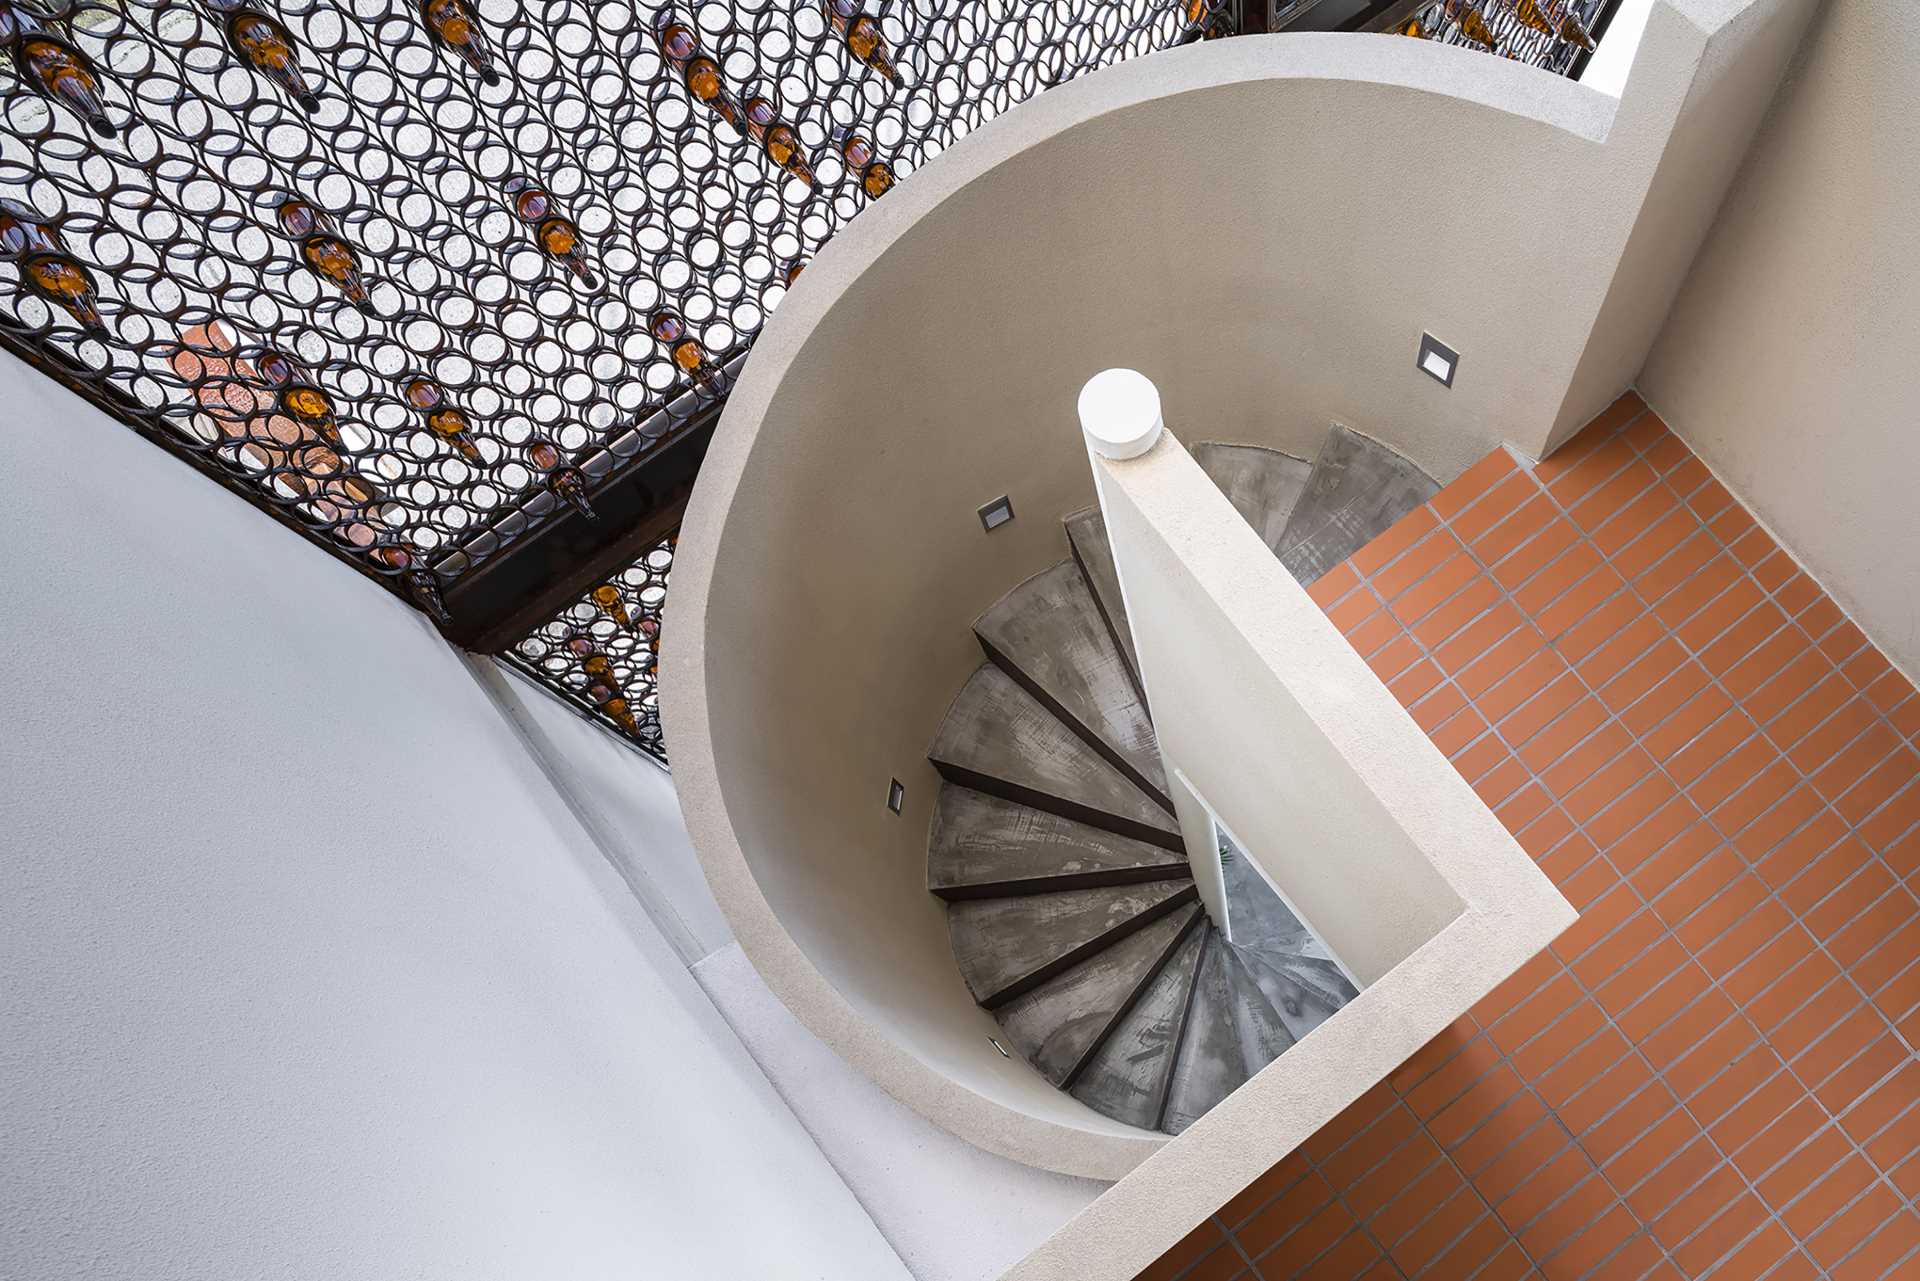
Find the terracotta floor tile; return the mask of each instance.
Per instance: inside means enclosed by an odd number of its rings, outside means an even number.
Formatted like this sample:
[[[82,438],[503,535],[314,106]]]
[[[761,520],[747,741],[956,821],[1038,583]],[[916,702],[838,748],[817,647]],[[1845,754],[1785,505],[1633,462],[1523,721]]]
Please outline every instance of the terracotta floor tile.
[[[1228,1207],[1267,1281],[1399,1281],[1520,1281],[1534,1264],[1551,1281],[1801,1281],[1883,1281],[1920,1268],[1920,1219],[1904,1206],[1920,1188],[1920,964],[1920,724],[1920,696],[1685,447],[1634,398],[1531,470],[1503,453],[1488,458],[1316,586],[1313,594],[1582,915],[1562,937],[1396,1073]],[[1209,1227],[1145,1276],[1164,1281],[1176,1260],[1201,1281],[1236,1279],[1241,1256],[1214,1250]]]
[[[1895,1215],[1845,1259],[1833,1265],[1830,1270],[1831,1281],[1877,1281],[1920,1270],[1920,1217],[1910,1209]]]
[[[1465,1179],[1450,1162],[1442,1161],[1432,1164],[1390,1203],[1379,1210],[1367,1223],[1367,1229],[1379,1242],[1390,1250],[1418,1229],[1444,1205],[1467,1187]]]
[[[1513,709],[1500,723],[1501,734],[1506,742],[1522,749],[1523,759],[1527,759],[1524,749],[1533,737],[1554,724],[1556,720],[1584,699],[1588,699],[1585,688],[1573,673],[1564,671],[1539,692]],[[1604,713],[1596,702],[1586,715],[1589,720]]]
[[[1387,530],[1372,540],[1339,568],[1354,574],[1355,578],[1376,574],[1391,561],[1418,543],[1440,526],[1433,504],[1429,503],[1416,508]],[[1315,588],[1332,576],[1331,572],[1315,583]],[[1316,600],[1324,605],[1326,601],[1316,595]]]
[[[1429,535],[1388,567],[1370,579],[1373,588],[1403,622],[1410,622],[1423,616],[1455,593],[1481,571],[1448,531],[1440,530]]]
[[[1664,596],[1710,565],[1719,552],[1719,546],[1708,533],[1695,524],[1691,532],[1666,555],[1631,577],[1631,581],[1642,597],[1655,605]]]
[[[1448,526],[1462,542],[1470,545],[1479,539],[1498,522],[1505,519],[1531,498],[1541,494],[1538,485],[1526,471],[1516,471],[1509,474],[1471,507],[1447,519]]]
[[[1765,1160],[1766,1153],[1757,1151],[1750,1157],[1744,1155],[1748,1145],[1758,1139],[1787,1113],[1795,1108],[1809,1106],[1804,1086],[1789,1071],[1777,1070],[1726,1108],[1708,1132],[1720,1150],[1730,1154],[1749,1177],[1764,1171],[1778,1156]],[[1806,1114],[1817,1119],[1818,1109],[1810,1109]]]
[[[1542,649],[1528,657],[1504,680],[1477,696],[1477,704],[1480,711],[1496,724],[1566,673],[1563,661],[1551,651]]]
[[[1435,495],[1429,504],[1432,512],[1442,520],[1451,522],[1466,508],[1476,503],[1510,479],[1525,477],[1510,453],[1503,449],[1495,449],[1479,462],[1462,473]],[[1368,566],[1361,564],[1361,569],[1371,572]]]
[[[1476,573],[1456,594],[1413,626],[1412,636],[1422,645],[1436,652],[1436,658],[1449,641],[1457,637],[1465,644],[1471,644],[1475,638],[1459,635],[1478,622],[1511,621],[1508,630],[1519,621],[1517,615],[1501,597],[1498,587],[1491,579]],[[1502,635],[1504,631],[1487,638],[1482,647],[1471,652],[1476,657]],[[1455,665],[1453,661],[1442,659],[1442,666],[1449,668]],[[1503,610],[1505,618],[1496,618]]]
[[[1721,682],[1757,722],[1765,725],[1826,674],[1830,666],[1797,628],[1784,628],[1721,675]]]
[[[1623,439],[1616,437],[1605,441],[1579,458],[1571,467],[1557,473],[1551,469],[1552,458],[1535,467],[1535,476],[1561,506],[1571,508],[1595,492],[1625,469],[1644,465],[1632,445]]]
[[[1830,1268],[1855,1247],[1875,1234],[1878,1229],[1903,1208],[1898,1198],[1881,1183],[1869,1186],[1865,1194],[1837,1216],[1804,1246],[1816,1263]]]
[[[1743,1193],[1690,1239],[1672,1251],[1673,1260],[1687,1275],[1700,1276],[1724,1257],[1732,1253],[1753,1233],[1766,1223],[1766,1209],[1751,1193]]]
[[[1154,1264],[1137,1276],[1135,1281],[1169,1281],[1177,1273],[1225,1242],[1225,1235],[1211,1219],[1204,1221]],[[1228,1247],[1230,1253],[1237,1259],[1238,1255]]]
[[[1660,476],[1643,461],[1635,459],[1569,507],[1569,518],[1581,529],[1590,533],[1606,521],[1627,508],[1633,500],[1657,484]]]

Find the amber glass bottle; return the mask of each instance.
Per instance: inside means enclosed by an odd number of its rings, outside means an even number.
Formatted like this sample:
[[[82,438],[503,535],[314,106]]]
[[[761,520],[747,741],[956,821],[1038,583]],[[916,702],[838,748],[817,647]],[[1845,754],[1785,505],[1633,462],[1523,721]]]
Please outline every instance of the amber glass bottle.
[[[422,0],[420,11],[423,24],[433,42],[466,63],[489,86],[498,84],[502,77],[494,65],[492,51],[476,18],[461,0]]]
[[[1444,9],[1445,16],[1454,23],[1466,38],[1490,51],[1496,50],[1498,42],[1479,9],[1471,0],[1445,0]]]
[[[102,94],[100,73],[91,58],[66,41],[43,30],[36,30],[19,38],[12,48],[15,64],[27,82],[41,94],[65,106],[81,118],[95,134],[105,137],[114,136],[115,130],[108,116]]]
[[[282,23],[266,13],[239,0],[209,0],[211,7],[225,15],[228,42],[240,56],[271,83],[291,97],[307,112],[319,109],[320,100],[300,69],[294,39]]]
[[[295,197],[282,201],[276,213],[284,233],[299,243],[302,257],[311,270],[340,289],[350,302],[361,309],[371,311],[372,303],[359,262],[351,246],[339,235],[331,217],[305,201]]]
[[[590,595],[595,607],[621,627],[628,630],[633,630],[633,620],[617,587],[610,583],[594,588]]]
[[[103,334],[106,328],[97,306],[97,289],[92,273],[68,251],[57,229],[26,204],[0,198],[0,251],[17,262],[27,288],[45,301],[61,308],[84,328]]]

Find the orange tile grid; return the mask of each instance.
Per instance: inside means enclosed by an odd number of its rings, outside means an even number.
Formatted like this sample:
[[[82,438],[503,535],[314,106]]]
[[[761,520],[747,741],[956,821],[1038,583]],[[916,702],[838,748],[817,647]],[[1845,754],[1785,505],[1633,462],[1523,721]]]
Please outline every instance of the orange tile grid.
[[[1920,1280],[1920,743],[1920,695],[1638,398],[1630,392],[1553,457],[1529,468],[1498,450],[1311,588],[1312,595],[1583,916],[1553,945],[1140,1276],[1140,1281],[1675,1281]]]

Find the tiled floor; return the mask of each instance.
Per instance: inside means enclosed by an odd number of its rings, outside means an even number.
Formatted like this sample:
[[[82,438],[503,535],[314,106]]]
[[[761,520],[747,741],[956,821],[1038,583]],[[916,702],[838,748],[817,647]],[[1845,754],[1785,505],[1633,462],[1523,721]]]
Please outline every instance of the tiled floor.
[[[1314,587],[1314,596],[1584,916],[1552,947],[1149,1270],[1142,1281],[1331,1281],[1694,1278],[1861,1281],[1920,1277],[1920,1059],[1920,753],[1920,696],[1637,398],[1626,397],[1557,456],[1529,471],[1496,453]]]

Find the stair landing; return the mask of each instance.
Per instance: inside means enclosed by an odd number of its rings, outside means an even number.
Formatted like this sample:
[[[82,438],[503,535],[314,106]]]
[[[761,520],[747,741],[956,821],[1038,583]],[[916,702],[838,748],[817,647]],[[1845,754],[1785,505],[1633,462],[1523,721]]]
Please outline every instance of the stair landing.
[[[1698,1278],[1859,1281],[1920,1277],[1920,897],[1920,696],[1657,418],[1630,393],[1552,458],[1529,470],[1498,451],[1316,583],[1311,594],[1584,916],[1550,948],[1142,1274],[1142,1281],[1331,1281]]]

